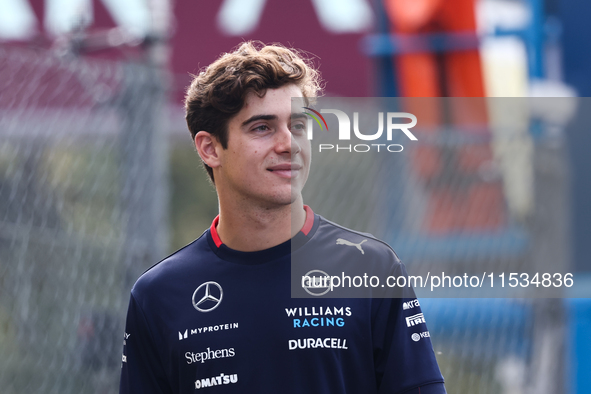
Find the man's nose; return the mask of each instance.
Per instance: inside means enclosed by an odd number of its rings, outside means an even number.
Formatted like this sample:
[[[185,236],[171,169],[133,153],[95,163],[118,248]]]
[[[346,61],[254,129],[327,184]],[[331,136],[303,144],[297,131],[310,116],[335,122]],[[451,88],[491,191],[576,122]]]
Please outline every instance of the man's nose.
[[[296,154],[300,152],[301,148],[294,137],[290,129],[286,126],[282,126],[280,130],[278,130],[277,135],[277,139],[276,148],[279,153],[287,153]]]

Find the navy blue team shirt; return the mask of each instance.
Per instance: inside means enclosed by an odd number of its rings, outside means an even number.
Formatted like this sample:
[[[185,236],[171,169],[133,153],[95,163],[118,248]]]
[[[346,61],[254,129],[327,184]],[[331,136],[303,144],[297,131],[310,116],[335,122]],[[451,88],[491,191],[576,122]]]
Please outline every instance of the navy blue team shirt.
[[[125,330],[120,394],[235,393],[405,393],[438,394],[446,393],[424,319],[407,320],[423,316],[413,291],[407,298],[292,298],[290,287],[292,256],[300,255],[305,261],[318,261],[318,267],[350,261],[397,273],[405,273],[403,265],[388,245],[368,235],[341,227],[314,213],[306,206],[307,217],[304,227],[292,240],[263,251],[242,252],[231,249],[222,243],[216,231],[217,218],[201,237],[154,266],[142,275],[132,289]],[[337,242],[337,238],[361,245],[360,248]]]

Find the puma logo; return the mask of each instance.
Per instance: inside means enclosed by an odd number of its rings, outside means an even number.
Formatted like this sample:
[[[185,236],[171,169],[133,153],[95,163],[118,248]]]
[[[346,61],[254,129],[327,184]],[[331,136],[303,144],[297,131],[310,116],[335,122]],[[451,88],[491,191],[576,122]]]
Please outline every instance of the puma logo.
[[[362,254],[364,254],[364,250],[362,249],[361,244],[362,244],[368,240],[366,239],[357,244],[341,238],[340,238],[336,240],[336,244],[339,245],[344,245],[353,246],[357,248]]]

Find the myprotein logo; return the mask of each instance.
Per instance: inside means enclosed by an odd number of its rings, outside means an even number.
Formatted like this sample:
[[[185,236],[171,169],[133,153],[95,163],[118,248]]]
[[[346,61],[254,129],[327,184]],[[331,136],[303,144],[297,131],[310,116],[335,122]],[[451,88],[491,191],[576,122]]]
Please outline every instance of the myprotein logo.
[[[399,144],[380,144],[376,143],[366,144],[343,144],[342,141],[351,141],[351,121],[349,117],[345,112],[335,109],[321,109],[319,112],[308,107],[303,107],[311,112],[304,112],[308,117],[307,127],[309,140],[313,140],[313,120],[323,129],[322,122],[328,131],[328,127],[326,121],[322,114],[332,114],[336,116],[338,121],[338,136],[339,144],[319,144],[319,152],[328,151],[367,152],[371,151],[382,152],[402,152],[403,146]],[[379,140],[386,130],[386,140],[391,142],[395,133],[402,132],[410,141],[417,141],[416,137],[410,130],[417,124],[417,120],[416,116],[410,113],[402,112],[378,112],[378,127],[377,131],[360,130],[359,123],[359,112],[353,112],[353,132],[356,138],[363,141],[375,141]]]
[[[187,339],[189,335],[193,335],[211,332],[215,332],[239,328],[239,323],[234,323],[219,324],[211,326],[206,326],[195,328],[187,329],[184,331],[178,331],[178,337],[180,341]]]

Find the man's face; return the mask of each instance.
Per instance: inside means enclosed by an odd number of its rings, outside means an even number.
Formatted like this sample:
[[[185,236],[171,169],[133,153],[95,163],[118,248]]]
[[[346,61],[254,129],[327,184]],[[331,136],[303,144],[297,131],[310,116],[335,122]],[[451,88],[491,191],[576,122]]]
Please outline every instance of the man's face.
[[[270,207],[290,204],[301,198],[301,191],[308,177],[311,153],[310,143],[306,131],[306,119],[302,117],[292,117],[291,104],[291,97],[302,97],[302,91],[294,85],[287,85],[281,88],[268,90],[262,99],[253,92],[246,96],[244,107],[228,123],[228,145],[226,150],[218,149],[221,165],[214,170],[215,181],[219,192],[239,203],[251,202]]]

